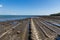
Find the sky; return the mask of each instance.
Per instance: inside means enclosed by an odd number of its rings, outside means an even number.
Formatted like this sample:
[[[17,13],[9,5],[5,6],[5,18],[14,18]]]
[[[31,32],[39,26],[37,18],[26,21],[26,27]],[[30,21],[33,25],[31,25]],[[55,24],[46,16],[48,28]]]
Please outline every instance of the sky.
[[[0,0],[0,15],[48,15],[60,12],[60,0]]]

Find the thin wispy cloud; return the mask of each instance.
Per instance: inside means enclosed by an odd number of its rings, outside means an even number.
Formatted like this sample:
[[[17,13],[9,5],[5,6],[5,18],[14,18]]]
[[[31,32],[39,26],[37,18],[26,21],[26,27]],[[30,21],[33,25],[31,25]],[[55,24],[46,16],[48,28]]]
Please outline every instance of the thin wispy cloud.
[[[6,10],[7,11],[3,10],[1,12],[0,10],[0,14],[3,15],[16,15],[18,14],[14,11],[10,11]]]
[[[1,5],[0,3],[0,8],[3,7],[2,3]]]

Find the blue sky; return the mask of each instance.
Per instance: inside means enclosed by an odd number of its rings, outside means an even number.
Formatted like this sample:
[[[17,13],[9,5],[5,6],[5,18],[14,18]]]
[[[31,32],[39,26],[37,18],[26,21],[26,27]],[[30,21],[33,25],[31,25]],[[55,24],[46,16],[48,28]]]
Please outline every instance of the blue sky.
[[[0,0],[0,15],[47,15],[60,12],[60,0]]]

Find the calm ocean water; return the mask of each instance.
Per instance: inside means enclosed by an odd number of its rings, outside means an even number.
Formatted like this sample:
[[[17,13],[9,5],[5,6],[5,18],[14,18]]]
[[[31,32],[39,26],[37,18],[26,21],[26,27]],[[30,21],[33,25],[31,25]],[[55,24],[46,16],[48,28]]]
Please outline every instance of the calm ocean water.
[[[10,20],[16,20],[23,19],[27,18],[34,17],[33,15],[0,15],[0,22]]]

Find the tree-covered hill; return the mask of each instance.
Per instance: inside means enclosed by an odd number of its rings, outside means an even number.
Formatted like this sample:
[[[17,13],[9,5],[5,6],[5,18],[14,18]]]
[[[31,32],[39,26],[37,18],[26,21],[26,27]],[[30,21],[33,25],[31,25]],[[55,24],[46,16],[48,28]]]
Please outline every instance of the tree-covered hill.
[[[60,16],[60,13],[55,13],[57,14],[52,14],[49,16]]]

